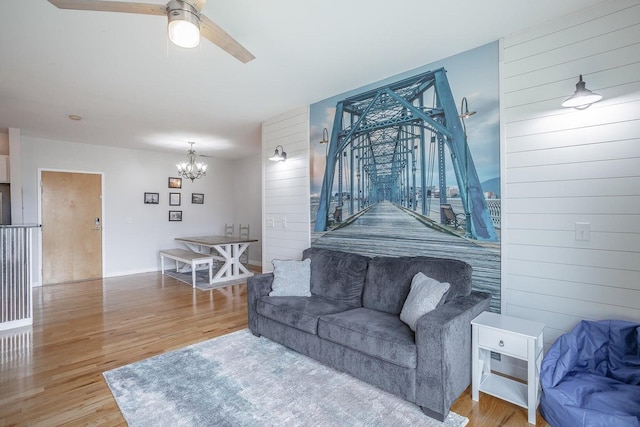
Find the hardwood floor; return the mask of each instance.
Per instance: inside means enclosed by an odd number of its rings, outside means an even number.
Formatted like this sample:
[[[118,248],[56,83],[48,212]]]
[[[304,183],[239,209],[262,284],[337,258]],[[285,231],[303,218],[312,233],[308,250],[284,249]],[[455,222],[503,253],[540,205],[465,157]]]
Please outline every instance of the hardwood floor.
[[[247,327],[246,285],[242,284],[219,290],[201,291],[158,273],[147,273],[116,278],[43,287],[34,289],[34,326],[0,333],[0,426],[27,425],[55,426],[60,425],[126,425],[103,377],[102,372],[165,352]],[[468,426],[527,426],[526,410],[483,394],[479,403],[472,402],[469,389],[458,399],[452,410],[471,419]],[[537,426],[549,426],[539,416]]]

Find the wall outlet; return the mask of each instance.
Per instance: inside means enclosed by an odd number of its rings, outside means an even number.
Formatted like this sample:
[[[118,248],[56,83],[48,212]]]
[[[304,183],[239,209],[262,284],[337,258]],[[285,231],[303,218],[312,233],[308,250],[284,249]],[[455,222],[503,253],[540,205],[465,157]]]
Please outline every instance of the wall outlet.
[[[287,222],[286,218],[282,218],[281,223],[282,221],[282,228],[285,229],[287,228]]]
[[[272,229],[274,228],[274,218],[267,218],[266,221],[266,227]]]
[[[575,225],[575,240],[578,241],[589,241],[590,239],[590,223],[586,222],[576,222]]]

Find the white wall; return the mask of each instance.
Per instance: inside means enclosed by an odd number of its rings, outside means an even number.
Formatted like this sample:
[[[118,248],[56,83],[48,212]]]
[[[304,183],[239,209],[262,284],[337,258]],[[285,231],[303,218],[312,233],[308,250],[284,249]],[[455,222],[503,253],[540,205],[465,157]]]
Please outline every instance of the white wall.
[[[22,186],[21,163],[21,147],[20,142],[21,138],[20,133],[20,129],[14,128],[9,128],[8,133],[10,161],[9,169],[11,188],[11,224],[25,224],[22,209],[22,193],[20,190]]]
[[[267,272],[273,269],[271,262],[274,259],[300,259],[303,250],[310,246],[310,189],[309,166],[309,106],[296,109],[264,122],[262,127],[263,169],[262,189],[263,193],[263,244],[262,257],[263,271]],[[283,162],[274,162],[269,160],[278,144],[282,146],[287,154],[287,160]]]
[[[503,39],[501,55],[501,95],[503,130],[502,162],[503,312],[512,315],[540,321],[546,324],[544,341],[547,347],[561,334],[568,331],[581,319],[640,319],[640,42],[640,3],[636,0],[615,0]],[[582,111],[561,108],[561,102],[573,93],[579,74],[583,74],[588,88],[603,94],[604,100]],[[576,241],[574,224],[578,222],[590,222],[591,236],[590,241]]]
[[[8,155],[9,153],[9,135],[8,130],[9,129],[5,130],[0,129],[0,155]]]
[[[244,225],[249,224],[250,228],[250,237],[259,240],[259,242],[252,243],[248,250],[250,264],[260,266],[262,263],[262,246],[260,242],[262,240],[262,189],[261,185],[262,179],[262,157],[260,154],[233,162],[233,188],[234,192],[233,215],[233,221],[235,221],[236,233],[240,224]]]
[[[168,177],[176,176],[175,163],[182,158],[173,154],[56,141],[23,136],[21,138],[21,164],[22,192],[25,223],[38,223],[37,184],[40,169],[44,169],[103,173],[104,239],[104,273],[105,277],[159,270],[158,250],[177,246],[173,239],[179,236],[223,234],[225,222],[233,221],[235,211],[234,207],[233,180],[236,162],[212,158],[206,159],[209,166],[206,177],[194,182],[183,180],[182,190],[168,189]],[[170,191],[182,193],[182,205],[170,209],[183,211],[183,222],[168,222],[168,195]],[[160,203],[156,205],[143,204],[143,192],[156,192],[160,194]],[[191,205],[191,192],[205,194],[204,205]],[[260,199],[252,199],[254,210],[259,210]],[[259,186],[260,173],[254,171],[253,176]],[[251,203],[246,202],[244,206],[248,211]]]

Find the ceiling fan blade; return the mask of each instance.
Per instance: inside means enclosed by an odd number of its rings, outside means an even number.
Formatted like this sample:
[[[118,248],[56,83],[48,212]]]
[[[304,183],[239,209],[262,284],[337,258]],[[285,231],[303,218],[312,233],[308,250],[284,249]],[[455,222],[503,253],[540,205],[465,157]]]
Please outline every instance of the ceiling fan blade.
[[[61,9],[83,10],[94,11],[118,12],[157,15],[166,15],[166,6],[162,5],[142,3],[134,3],[115,1],[91,0],[47,0],[53,5]]]
[[[246,63],[256,58],[238,42],[220,27],[204,15],[200,15],[200,31],[201,35],[239,60],[243,63]]]
[[[203,9],[207,0],[185,0],[188,2],[192,4],[197,10],[201,12]]]

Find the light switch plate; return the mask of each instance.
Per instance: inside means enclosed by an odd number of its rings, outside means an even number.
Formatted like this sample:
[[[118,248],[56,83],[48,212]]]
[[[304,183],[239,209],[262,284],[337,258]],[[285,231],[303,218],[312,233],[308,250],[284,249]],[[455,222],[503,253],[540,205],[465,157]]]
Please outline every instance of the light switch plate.
[[[576,222],[575,225],[575,240],[578,241],[589,241],[590,239],[590,223],[586,222]]]

